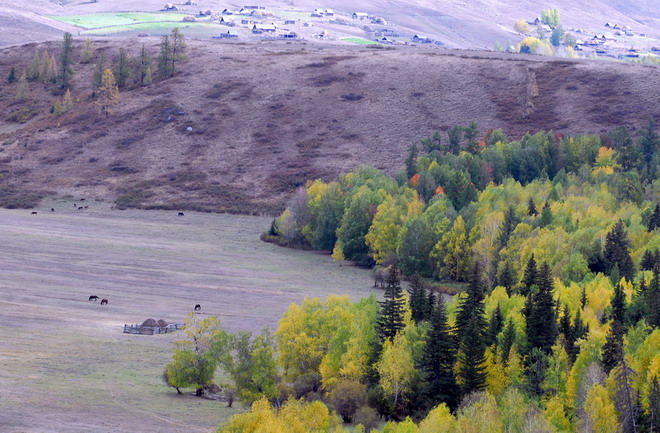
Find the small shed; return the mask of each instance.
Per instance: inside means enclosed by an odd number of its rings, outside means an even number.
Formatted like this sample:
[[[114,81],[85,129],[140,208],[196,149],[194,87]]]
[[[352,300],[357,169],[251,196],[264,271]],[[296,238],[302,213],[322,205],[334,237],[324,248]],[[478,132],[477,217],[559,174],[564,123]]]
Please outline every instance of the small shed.
[[[220,36],[221,38],[226,39],[237,39],[239,36],[237,31],[235,30],[228,30],[226,31],[221,33]]]
[[[254,24],[253,28],[252,29],[253,33],[271,33],[275,32],[277,28],[274,24]]]
[[[196,22],[197,20],[195,16],[190,15],[183,17],[183,22]]]
[[[284,23],[286,25],[294,25],[296,24],[296,20],[285,20]]]
[[[369,17],[367,13],[361,12],[354,12],[352,15],[353,20],[354,19],[361,20],[367,20]]]
[[[286,33],[280,34],[280,38],[285,39],[291,40],[292,39],[298,39],[298,37],[297,33],[293,32],[290,32]]]
[[[324,12],[325,15],[328,16],[334,16],[334,11],[331,9],[325,9]]]
[[[412,38],[412,42],[421,43],[430,43],[434,42],[429,38],[423,35],[415,34]]]

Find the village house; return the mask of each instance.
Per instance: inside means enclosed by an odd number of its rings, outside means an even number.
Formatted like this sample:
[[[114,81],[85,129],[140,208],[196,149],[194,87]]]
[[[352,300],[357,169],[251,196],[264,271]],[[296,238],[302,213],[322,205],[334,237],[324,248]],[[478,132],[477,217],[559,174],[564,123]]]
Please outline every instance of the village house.
[[[325,15],[328,16],[334,16],[334,11],[331,9],[325,9],[324,12]]]
[[[267,33],[274,33],[276,30],[276,26],[273,24],[254,24],[253,29],[252,27],[252,32],[256,34]]]
[[[286,25],[294,25],[296,24],[296,20],[292,20],[288,19],[290,20],[285,20],[284,23]]]
[[[367,13],[361,12],[355,12],[352,14],[352,18],[358,20],[367,20],[369,17]]]
[[[432,39],[422,35],[415,34],[412,38],[412,42],[419,43],[431,43],[433,42]]]
[[[280,38],[285,39],[289,39],[287,40],[294,39],[298,39],[298,37],[297,33],[293,32],[287,32],[289,33],[284,33],[279,35]]]
[[[221,33],[220,36],[222,38],[232,39],[236,39],[240,36],[239,35],[237,30],[228,30],[226,31]]]

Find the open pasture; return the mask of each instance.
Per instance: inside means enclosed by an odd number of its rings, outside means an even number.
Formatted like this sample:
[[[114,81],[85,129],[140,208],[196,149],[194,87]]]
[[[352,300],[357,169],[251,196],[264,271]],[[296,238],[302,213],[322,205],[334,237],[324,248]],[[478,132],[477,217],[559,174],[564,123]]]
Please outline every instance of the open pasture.
[[[131,25],[136,24],[154,22],[181,22],[187,14],[166,12],[158,13],[134,12],[120,12],[116,13],[98,13],[79,15],[49,16],[55,20],[86,29],[96,29],[106,27]]]
[[[180,396],[163,385],[160,376],[171,355],[172,342],[183,335],[179,332],[151,336],[122,334],[123,324],[140,323],[148,317],[180,323],[198,302],[202,315],[217,314],[228,331],[274,329],[279,317],[291,302],[299,302],[306,296],[323,296],[329,293],[347,293],[354,299],[371,293],[371,281],[368,271],[332,262],[328,255],[280,248],[260,241],[257,236],[270,225],[270,218],[211,214],[188,213],[181,217],[171,211],[113,211],[108,204],[87,200],[88,209],[77,210],[72,201],[45,202],[35,215],[26,210],[0,210],[0,270],[0,425],[3,432],[40,432],[45,431],[182,432],[211,431],[241,407],[226,409],[224,403],[208,401],[187,395]],[[109,299],[108,305],[87,301],[90,294]]]

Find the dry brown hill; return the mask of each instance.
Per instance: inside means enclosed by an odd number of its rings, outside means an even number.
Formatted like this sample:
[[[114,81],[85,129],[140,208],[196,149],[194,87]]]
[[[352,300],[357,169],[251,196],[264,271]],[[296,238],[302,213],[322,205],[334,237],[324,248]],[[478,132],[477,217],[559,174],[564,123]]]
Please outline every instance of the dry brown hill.
[[[56,99],[47,87],[32,82],[29,102],[16,102],[16,83],[0,87],[0,133],[0,198],[4,205],[30,202],[26,192],[42,192],[111,199],[119,197],[124,204],[239,211],[268,211],[280,206],[294,187],[313,177],[329,179],[360,164],[369,164],[393,172],[401,166],[408,144],[435,131],[476,120],[482,130],[500,127],[512,138],[540,129],[571,132],[600,132],[619,125],[639,127],[652,117],[660,122],[660,69],[650,66],[580,61],[552,60],[542,57],[470,51],[439,51],[413,47],[389,48],[333,47],[292,43],[205,43],[190,41],[188,62],[175,77],[146,87],[123,92],[121,105],[105,120],[90,100],[92,65],[77,65],[73,94],[79,101],[71,112],[55,117],[47,112]],[[4,77],[10,67],[27,67],[35,50],[47,48],[57,54],[60,42],[0,50],[0,73]],[[95,45],[111,57],[122,43],[136,53],[142,40],[97,41]],[[23,126],[8,121],[26,108],[38,114]],[[158,39],[147,40],[155,56]]]

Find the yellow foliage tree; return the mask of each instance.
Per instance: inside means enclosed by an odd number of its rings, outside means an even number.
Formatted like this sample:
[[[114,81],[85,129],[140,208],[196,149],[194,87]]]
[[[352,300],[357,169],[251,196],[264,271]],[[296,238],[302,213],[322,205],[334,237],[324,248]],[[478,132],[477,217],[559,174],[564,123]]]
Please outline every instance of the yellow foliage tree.
[[[584,407],[585,415],[583,421],[582,419],[584,431],[598,433],[616,433],[620,431],[620,426],[617,417],[615,407],[607,391],[603,385],[595,385],[588,391]]]
[[[529,25],[524,18],[522,18],[517,21],[516,21],[514,25],[514,29],[517,33],[521,34],[525,34],[529,33],[530,29]]]
[[[376,367],[380,377],[380,383],[384,391],[388,396],[392,397],[396,406],[402,393],[407,390],[415,373],[415,369],[412,354],[409,348],[403,332],[399,332],[394,339],[385,341],[381,358]]]
[[[456,420],[447,406],[443,403],[429,412],[425,419],[420,422],[419,427],[419,433],[451,433],[455,432]]]
[[[113,107],[119,103],[119,90],[115,80],[114,75],[111,69],[105,69],[102,76],[101,85],[97,91],[97,97],[96,104],[99,106],[101,114],[104,114],[107,119]]]

